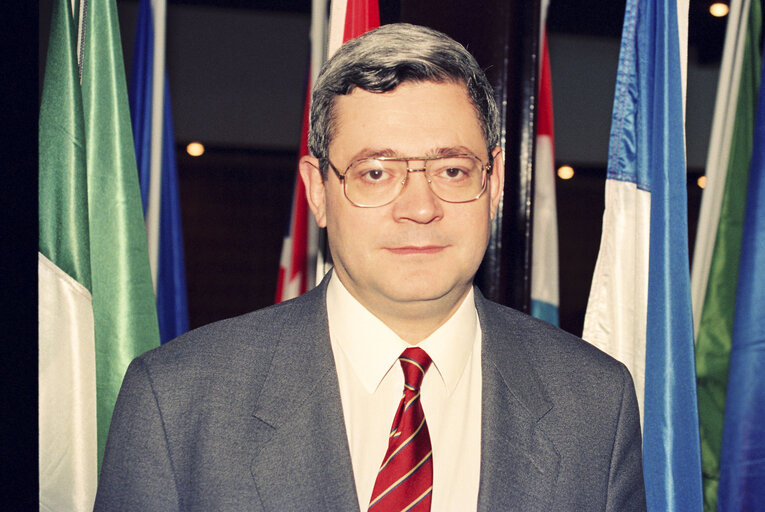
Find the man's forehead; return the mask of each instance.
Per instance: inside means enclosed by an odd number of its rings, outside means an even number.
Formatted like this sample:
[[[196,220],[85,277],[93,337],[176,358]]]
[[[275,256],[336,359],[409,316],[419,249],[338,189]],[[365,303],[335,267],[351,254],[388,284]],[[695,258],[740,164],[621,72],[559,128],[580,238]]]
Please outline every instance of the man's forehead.
[[[475,112],[480,123],[480,114],[475,106],[465,83],[457,80],[439,81],[410,80],[399,84],[395,87],[384,91],[376,91],[357,87],[347,94],[334,96],[332,104],[332,121],[334,125],[340,120],[341,114],[345,115],[357,113],[360,108],[386,108],[388,103],[404,96],[420,95],[420,102],[410,106],[410,111],[414,113],[428,106],[439,110],[457,105],[470,106]],[[431,92],[435,93],[444,89],[450,89],[458,92],[447,102],[440,102],[436,105],[428,101],[431,96]]]
[[[408,131],[408,120],[417,121],[429,128],[440,119],[440,126],[456,128],[461,131],[477,128],[482,132],[480,113],[473,102],[464,83],[459,81],[438,82],[434,81],[410,81],[384,92],[379,92],[358,88],[351,93],[335,97],[331,117],[332,130],[331,137],[333,141],[339,135],[350,135],[344,128],[349,124],[353,125],[352,131],[376,131],[375,119],[379,120],[377,124],[383,123],[387,120],[397,119],[399,124],[395,127],[397,131]],[[434,154],[449,152],[450,146],[435,146],[421,149],[419,155],[424,156],[425,149]],[[390,148],[383,145],[367,148],[373,151],[383,151]],[[398,156],[395,154],[387,155],[382,153],[376,156]]]

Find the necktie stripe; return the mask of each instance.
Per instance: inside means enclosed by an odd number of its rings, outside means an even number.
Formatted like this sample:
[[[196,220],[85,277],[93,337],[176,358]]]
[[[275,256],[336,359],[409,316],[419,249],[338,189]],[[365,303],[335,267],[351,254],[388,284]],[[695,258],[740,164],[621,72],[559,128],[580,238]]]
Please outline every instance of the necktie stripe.
[[[418,392],[413,396],[412,396],[410,400],[406,403],[404,411],[405,410],[406,410],[420,397],[420,393]]]
[[[401,511],[402,512],[407,512],[413,509],[414,508],[427,497],[429,497],[432,492],[432,486],[431,486],[420,496],[414,501]]]
[[[432,458],[428,458],[418,470],[413,473],[406,479],[394,485],[397,482],[390,482],[389,488],[382,491],[382,496],[378,496],[374,507],[370,509],[370,512],[395,511],[397,512],[409,506],[416,498],[424,493],[426,489],[432,487]],[[426,503],[430,503],[430,498],[427,498]]]
[[[408,363],[414,365],[424,376],[425,370],[421,364],[413,359],[406,357],[403,356],[399,358],[399,360],[404,363]]]
[[[385,469],[392,459],[408,446],[411,442],[420,432],[425,424],[425,420],[424,417],[422,421],[415,432],[411,434],[411,436],[402,442],[387,458],[383,463],[378,473]],[[397,434],[400,435],[400,432]]]
[[[421,460],[412,468],[405,474],[403,475],[395,482],[382,492],[377,498],[373,499],[370,504],[370,508],[379,502],[383,498],[398,488],[402,484],[408,480],[419,468],[431,459],[432,455],[432,450],[425,455],[425,457]]]

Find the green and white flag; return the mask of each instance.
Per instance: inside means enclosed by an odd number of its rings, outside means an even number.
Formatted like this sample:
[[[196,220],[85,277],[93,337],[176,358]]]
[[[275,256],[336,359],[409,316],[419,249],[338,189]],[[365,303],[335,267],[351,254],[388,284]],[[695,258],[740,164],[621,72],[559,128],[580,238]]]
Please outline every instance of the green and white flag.
[[[702,201],[693,260],[692,295],[696,335],[696,358],[705,510],[716,510],[723,426],[739,267],[749,170],[753,147],[753,136],[762,57],[759,45],[762,29],[760,1],[732,1],[721,68],[707,166],[707,182]]]
[[[127,365],[137,355],[159,344],[158,332],[130,122],[115,0],[90,0],[73,10],[68,0],[54,0],[40,117],[39,164],[39,426],[40,510],[92,510],[97,476],[114,404]]]

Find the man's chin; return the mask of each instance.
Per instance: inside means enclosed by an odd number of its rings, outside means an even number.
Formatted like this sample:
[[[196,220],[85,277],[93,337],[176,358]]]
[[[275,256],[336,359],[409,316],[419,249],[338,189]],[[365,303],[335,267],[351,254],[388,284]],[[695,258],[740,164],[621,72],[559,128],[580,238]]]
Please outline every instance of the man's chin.
[[[386,295],[396,302],[413,304],[418,303],[425,305],[442,301],[456,300],[462,297],[466,293],[469,286],[459,285],[452,283],[447,283],[442,280],[432,279],[425,279],[410,278],[406,279],[402,279],[400,286],[390,286],[394,283],[387,283],[386,290]]]

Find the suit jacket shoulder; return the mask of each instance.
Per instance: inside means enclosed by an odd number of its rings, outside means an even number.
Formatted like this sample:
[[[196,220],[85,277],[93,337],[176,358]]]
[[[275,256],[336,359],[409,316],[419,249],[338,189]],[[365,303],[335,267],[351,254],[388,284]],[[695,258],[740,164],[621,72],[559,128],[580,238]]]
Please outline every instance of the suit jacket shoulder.
[[[299,326],[311,316],[318,326],[326,322],[326,318],[309,295],[236,317],[212,323],[186,333],[166,344],[144,353],[133,362],[133,366],[143,367],[156,385],[183,385],[184,392],[199,398],[203,397],[214,400],[216,390],[210,388],[210,381],[218,381],[220,385],[237,389],[246,383],[251,393],[259,389],[267,375],[275,352],[281,342],[288,343],[304,334]]]
[[[95,510],[323,510],[331,502],[339,510],[353,510],[357,506],[339,394],[329,338],[323,286],[291,301],[199,328],[137,358],[127,371],[114,412],[97,493]]]

